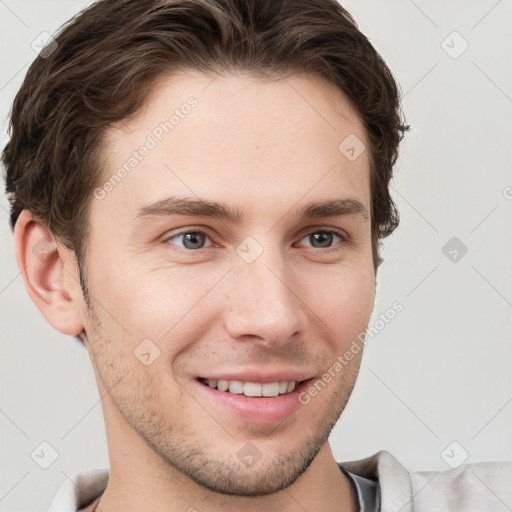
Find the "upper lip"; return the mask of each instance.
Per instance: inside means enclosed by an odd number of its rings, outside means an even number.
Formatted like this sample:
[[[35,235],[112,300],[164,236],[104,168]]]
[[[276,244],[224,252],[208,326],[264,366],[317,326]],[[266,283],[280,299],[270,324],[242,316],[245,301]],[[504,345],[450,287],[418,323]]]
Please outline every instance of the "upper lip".
[[[283,370],[268,372],[270,371],[246,370],[248,371],[226,372],[222,372],[200,376],[199,378],[204,378],[212,380],[239,381],[257,383],[269,383],[287,381],[293,381],[300,382],[311,378],[315,375],[310,371]]]

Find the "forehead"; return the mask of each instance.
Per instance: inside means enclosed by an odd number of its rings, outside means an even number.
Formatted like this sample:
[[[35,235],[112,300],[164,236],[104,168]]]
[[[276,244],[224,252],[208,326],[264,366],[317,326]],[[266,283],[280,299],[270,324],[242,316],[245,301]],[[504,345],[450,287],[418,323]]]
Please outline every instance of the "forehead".
[[[113,207],[119,213],[131,211],[169,195],[196,196],[228,201],[243,205],[258,204],[275,207],[284,202],[309,202],[317,198],[348,196],[359,199],[369,210],[369,152],[361,149],[367,146],[365,130],[359,115],[341,91],[319,78],[298,76],[274,80],[235,75],[209,75],[182,72],[160,77],[151,90],[143,109],[133,118],[117,123],[106,134],[103,152],[105,163],[102,185],[110,185],[100,208]],[[347,140],[360,154],[354,159],[343,152]]]

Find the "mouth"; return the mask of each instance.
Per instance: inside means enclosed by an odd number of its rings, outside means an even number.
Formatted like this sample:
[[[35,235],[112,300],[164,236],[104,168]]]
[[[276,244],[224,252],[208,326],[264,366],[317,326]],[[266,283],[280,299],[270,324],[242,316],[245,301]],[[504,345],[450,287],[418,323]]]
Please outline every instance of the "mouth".
[[[265,383],[234,380],[211,379],[209,378],[199,377],[198,381],[204,385],[222,392],[238,395],[244,395],[253,398],[266,398],[275,397],[288,394],[294,391],[303,381],[278,381]]]
[[[314,378],[294,372],[290,375],[282,375],[283,380],[275,380],[276,376],[263,376],[256,374],[247,377],[251,380],[241,380],[241,375],[231,376],[225,379],[201,377],[195,379],[198,395],[205,398],[204,405],[210,404],[216,409],[222,410],[223,418],[231,418],[246,424],[264,426],[281,424],[281,428],[285,428],[287,423],[280,423],[287,418],[299,413],[303,406],[300,400],[300,394],[307,390]],[[286,380],[295,378],[297,380]]]

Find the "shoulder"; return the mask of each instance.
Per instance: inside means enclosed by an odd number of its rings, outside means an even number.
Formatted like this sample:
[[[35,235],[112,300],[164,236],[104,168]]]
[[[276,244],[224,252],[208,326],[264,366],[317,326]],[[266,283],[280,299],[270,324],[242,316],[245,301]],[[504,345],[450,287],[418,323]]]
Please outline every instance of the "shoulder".
[[[464,464],[456,468],[443,471],[419,471],[410,473],[415,507],[416,512],[428,511],[434,503],[443,510],[456,510],[462,512],[466,511],[483,510],[504,511],[512,509],[512,461],[502,461],[500,462],[481,462]]]
[[[435,471],[409,471],[389,452],[382,450],[364,459],[340,463],[346,469],[354,473],[379,482],[382,512],[401,511],[430,512],[434,510],[442,511],[471,512],[477,510],[508,511],[512,510],[512,461],[467,463],[454,469]]]

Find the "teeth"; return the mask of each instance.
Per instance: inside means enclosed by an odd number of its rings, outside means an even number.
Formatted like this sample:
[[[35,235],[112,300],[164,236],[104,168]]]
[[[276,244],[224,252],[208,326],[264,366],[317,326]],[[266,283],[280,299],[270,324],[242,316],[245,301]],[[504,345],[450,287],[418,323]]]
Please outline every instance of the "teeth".
[[[278,396],[279,392],[279,382],[276,382],[272,383],[266,383],[262,385],[262,396],[269,397]]]
[[[261,397],[262,393],[262,384],[256,383],[250,383],[248,382],[244,384],[243,388],[243,392],[245,396],[252,397]]]
[[[224,380],[218,380],[217,388],[221,391],[227,391],[229,387],[229,382]],[[215,386],[211,386],[209,387],[213,387]],[[210,382],[209,380],[208,383]]]
[[[243,382],[239,381],[229,381],[229,392],[235,394],[243,394],[244,384]]]
[[[286,394],[294,390],[296,386],[296,381],[283,381],[263,384],[259,383],[236,381],[231,381],[212,379],[203,379],[203,383],[207,384],[210,388],[216,388],[220,391],[227,391],[234,394],[243,394],[249,397],[274,397],[282,394]]]

